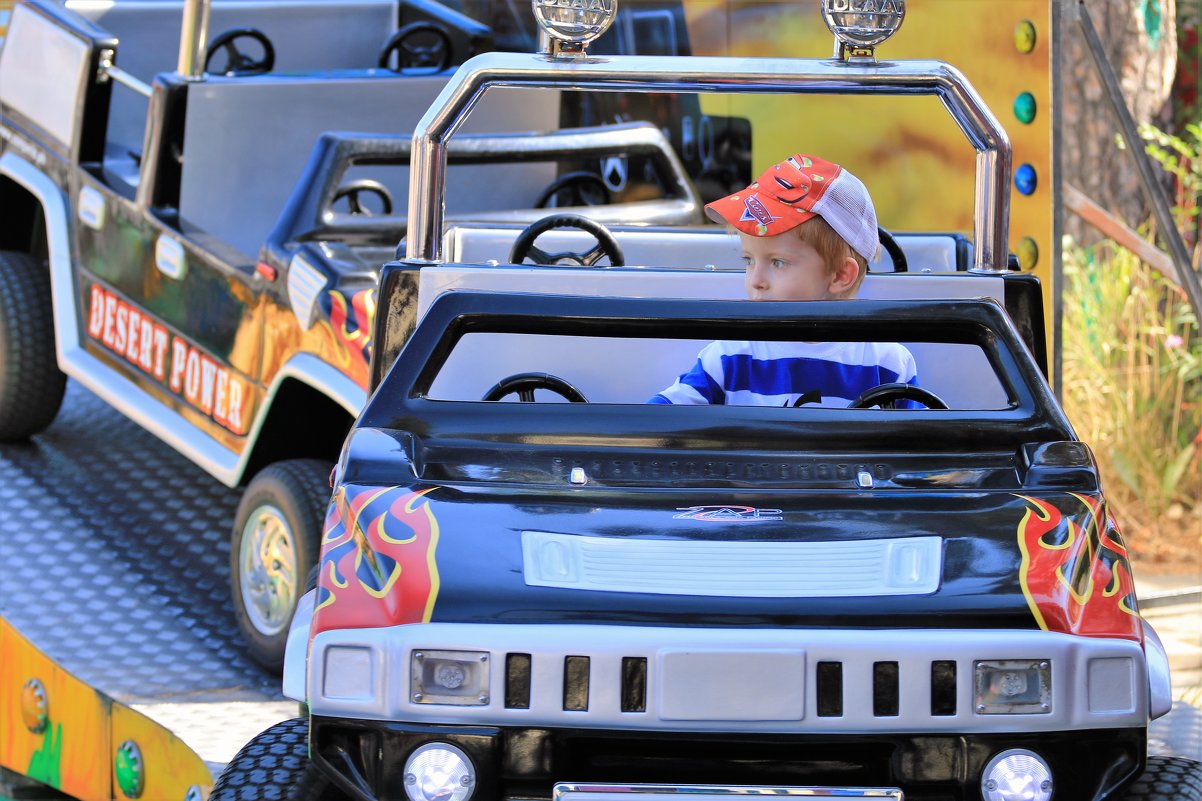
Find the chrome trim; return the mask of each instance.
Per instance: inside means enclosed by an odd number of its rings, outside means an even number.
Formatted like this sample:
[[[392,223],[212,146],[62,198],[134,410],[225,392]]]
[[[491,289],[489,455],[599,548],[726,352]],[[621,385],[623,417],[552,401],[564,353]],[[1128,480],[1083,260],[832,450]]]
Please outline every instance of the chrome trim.
[[[0,155],[0,174],[10,178],[31,193],[41,205],[46,229],[53,312],[56,332],[55,339],[57,358],[61,369],[70,374],[69,363],[81,350],[79,330],[74,301],[74,286],[70,236],[71,228],[68,199],[64,191],[37,167],[9,150]]]
[[[111,61],[112,55],[111,51],[106,51],[108,57],[99,63],[101,72],[109,78],[122,85],[147,98],[151,97],[152,91],[151,86],[138,79],[131,74],[118,67]]]
[[[1092,711],[1088,667],[1093,659],[1130,659],[1132,686],[1142,688],[1148,680],[1139,642],[1030,630],[917,629],[803,629],[681,628],[608,625],[430,623],[365,629],[338,629],[319,632],[312,640],[308,689],[311,712],[318,715],[437,724],[624,730],[836,734],[1021,733],[1147,726],[1149,698],[1142,692],[1131,693],[1134,708],[1124,711]],[[413,650],[486,651],[497,665],[513,650],[532,655],[531,692],[529,709],[505,709],[505,671],[494,671],[487,707],[428,707],[410,701],[408,671]],[[1045,715],[978,715],[972,707],[974,660],[1030,659],[1036,657],[1052,662],[1052,709]],[[805,663],[800,711],[790,720],[768,720],[740,711],[743,700],[751,704],[763,688],[754,657],[767,654],[764,664],[777,663],[781,652],[802,653]],[[362,695],[352,699],[322,696],[324,652],[333,647],[366,649],[372,655],[365,663],[377,666]],[[817,717],[814,673],[818,662],[843,662],[844,709],[842,717]],[[902,692],[897,716],[879,717],[873,711],[874,662],[883,658],[897,662]],[[933,660],[957,662],[956,712],[952,715],[931,715],[930,670]],[[590,657],[589,701],[587,711],[563,711],[565,659],[568,655]],[[646,712],[621,712],[622,663],[625,657],[646,658]],[[665,698],[670,710],[680,705],[681,692],[688,692],[691,720],[669,719],[663,714]],[[736,683],[726,668],[742,659],[759,684]],[[688,681],[665,688],[663,677],[683,664]],[[701,669],[681,655],[702,654]]]
[[[187,270],[187,255],[181,242],[166,234],[160,234],[156,240],[155,249],[155,265],[157,270],[169,278],[179,281],[185,277]]]
[[[642,801],[671,801],[685,795],[689,801],[710,801],[715,798],[748,797],[836,798],[840,799],[879,798],[904,801],[903,791],[897,788],[831,787],[792,787],[692,785],[631,785],[559,783],[553,789],[553,801],[610,801],[623,795],[637,796]]]
[[[189,80],[202,80],[204,76],[204,67],[210,19],[211,0],[185,0],[182,19],[177,70],[178,74]]]
[[[100,192],[89,186],[84,186],[79,192],[77,217],[85,226],[98,231],[102,230],[106,221],[106,200]]]
[[[310,329],[314,322],[318,296],[328,283],[327,277],[298,252],[290,261],[287,274],[286,285],[289,302],[294,315],[302,330],[306,331]]]
[[[1170,663],[1166,648],[1150,622],[1144,619],[1143,624],[1145,640],[1144,647],[1148,677],[1149,718],[1154,720],[1168,713],[1172,709],[1173,697]]]
[[[993,272],[1007,270],[1011,149],[1006,132],[962,73],[950,65],[937,61],[873,62],[867,64],[808,59],[760,59],[728,57],[615,56],[565,60],[537,55],[493,52],[477,55],[460,66],[414,130],[409,201],[407,258],[414,261],[441,262],[441,236],[444,220],[448,140],[487,90],[496,86],[623,92],[763,92],[813,94],[937,95],[977,151],[974,215],[974,269]]]
[[[316,604],[316,590],[310,590],[299,598],[290,626],[286,642],[285,654],[282,677],[282,692],[284,696],[302,703],[307,701],[306,692],[309,649],[309,631]]]

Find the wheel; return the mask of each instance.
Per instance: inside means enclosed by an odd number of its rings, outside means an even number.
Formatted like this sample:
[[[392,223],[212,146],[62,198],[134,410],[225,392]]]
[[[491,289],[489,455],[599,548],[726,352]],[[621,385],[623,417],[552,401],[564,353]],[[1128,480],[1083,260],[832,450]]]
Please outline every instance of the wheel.
[[[346,797],[330,786],[328,780],[310,760],[308,753],[308,722],[306,718],[296,718],[278,723],[257,735],[239,751],[218,778],[209,797],[209,801],[330,801]]]
[[[889,255],[893,263],[893,272],[908,272],[908,267],[907,260],[903,250],[891,233],[882,227],[878,226],[878,233],[881,244],[883,248]]]
[[[265,74],[271,71],[274,65],[275,53],[274,48],[266,34],[255,28],[246,27],[227,30],[213,39],[207,48],[205,62],[205,72],[212,72],[210,65],[219,51],[224,50],[226,57],[226,65],[214,73],[230,77],[239,77]],[[236,43],[240,39],[251,39],[259,43],[263,51],[262,56],[256,58],[241,51]]]
[[[452,62],[453,50],[451,36],[444,26],[433,22],[424,21],[410,23],[400,28],[391,36],[382,49],[378,59],[378,66],[400,73],[419,70],[425,73],[436,73],[446,69]],[[390,64],[393,51],[397,52],[397,67],[393,70]]]
[[[50,280],[48,268],[29,255],[15,252],[0,252],[0,442],[22,441],[48,427],[55,418],[61,406],[66,386],[66,377],[57,366]]]
[[[612,266],[619,267],[624,265],[624,253],[612,233],[602,224],[577,214],[561,213],[547,216],[528,225],[515,240],[509,257],[512,264],[520,264],[528,257],[532,257],[536,264],[553,265],[566,262],[582,266],[593,266],[604,256],[608,257]],[[582,253],[571,252],[549,253],[538,248],[533,244],[541,234],[556,228],[577,228],[593,235],[597,243],[593,248]]]
[[[878,385],[863,392],[847,407],[851,409],[861,409],[877,406],[884,408],[886,404],[891,404],[900,400],[909,400],[921,403],[929,409],[937,409],[944,410],[948,409],[947,404],[933,392],[918,386],[899,382]]]
[[[345,184],[339,187],[332,198],[331,205],[344,198],[347,199],[348,211],[351,215],[364,216],[375,216],[374,212],[362,202],[361,195],[374,195],[379,201],[381,215],[391,215],[393,208],[393,198],[387,187],[378,181],[371,179],[359,179]]]
[[[1145,770],[1127,790],[1118,797],[1117,801],[1202,801],[1202,762],[1181,757],[1150,756]]]
[[[239,504],[231,540],[230,563],[234,611],[252,657],[266,668],[279,672],[282,668],[289,625],[308,576],[319,556],[321,531],[325,510],[331,495],[329,480],[332,464],[320,460],[298,459],[273,463],[256,475],[247,488]]]
[[[498,401],[507,395],[518,394],[520,402],[535,402],[534,391],[538,389],[544,389],[559,395],[572,403],[586,403],[587,400],[580,391],[567,381],[554,375],[546,373],[521,373],[504,378],[485,393],[482,400],[487,401]]]
[[[570,206],[586,206],[605,205],[610,203],[612,195],[609,187],[599,175],[586,171],[574,171],[560,176],[545,188],[535,203],[535,208]]]

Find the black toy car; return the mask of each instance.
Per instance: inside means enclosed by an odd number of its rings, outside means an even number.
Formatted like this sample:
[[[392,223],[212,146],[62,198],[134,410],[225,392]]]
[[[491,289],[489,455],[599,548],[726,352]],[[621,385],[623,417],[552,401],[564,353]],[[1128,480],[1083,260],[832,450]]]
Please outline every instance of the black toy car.
[[[347,440],[336,473],[315,588],[304,597],[289,636],[284,693],[305,703],[308,715],[270,728],[241,751],[214,788],[215,799],[331,793],[361,799],[701,800],[756,796],[977,801],[1081,801],[1200,798],[1198,763],[1147,756],[1147,723],[1172,705],[1167,657],[1153,630],[1140,618],[1125,548],[1109,514],[1091,452],[1077,437],[1044,380],[1041,290],[1032,276],[1006,270],[1009,141],[961,74],[939,62],[877,62],[862,52],[843,61],[589,57],[562,40],[540,57],[491,54],[467,62],[415,131],[410,209],[406,259],[384,268],[371,397]],[[936,270],[923,252],[906,252],[909,272],[869,273],[857,301],[748,304],[737,262],[724,266],[731,235],[719,230],[592,229],[596,242],[556,230],[558,254],[547,254],[514,228],[467,226],[442,237],[446,137],[490,85],[629,91],[877,92],[939,95],[980,153],[972,270]],[[868,391],[847,409],[647,405],[713,339],[901,342],[915,355],[927,409],[884,409],[908,389],[892,384]],[[605,8],[539,4],[546,29],[578,12],[585,27]],[[601,248],[632,267],[569,267],[557,263]],[[519,265],[535,249],[556,264]]]

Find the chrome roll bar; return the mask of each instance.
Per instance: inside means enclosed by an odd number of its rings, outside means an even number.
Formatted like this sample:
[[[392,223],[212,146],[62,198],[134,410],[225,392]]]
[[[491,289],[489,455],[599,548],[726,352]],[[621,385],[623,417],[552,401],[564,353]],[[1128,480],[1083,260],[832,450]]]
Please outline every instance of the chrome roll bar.
[[[177,73],[188,80],[199,80],[203,79],[211,6],[211,0],[185,0],[181,25],[181,35],[177,65]]]
[[[519,87],[584,91],[624,92],[860,95],[937,95],[977,152],[974,215],[974,271],[1003,271],[1007,270],[1011,147],[1005,131],[962,73],[942,61],[842,62],[831,60],[724,57],[630,56],[556,58],[535,54],[485,53],[468,60],[459,68],[419,122],[413,134],[406,255],[409,261],[440,262],[441,238],[445,209],[447,142],[485,92],[493,87]]]

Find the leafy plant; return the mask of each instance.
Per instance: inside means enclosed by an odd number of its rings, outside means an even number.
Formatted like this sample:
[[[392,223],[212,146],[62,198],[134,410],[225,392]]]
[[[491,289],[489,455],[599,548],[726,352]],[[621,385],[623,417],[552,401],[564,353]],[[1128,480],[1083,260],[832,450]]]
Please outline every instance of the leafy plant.
[[[1202,522],[1202,353],[1198,324],[1180,289],[1112,241],[1104,241],[1086,249],[1066,240],[1064,251],[1063,324],[1062,360],[1065,407],[1080,436],[1094,448],[1112,505],[1137,555],[1178,559],[1197,553]]]

